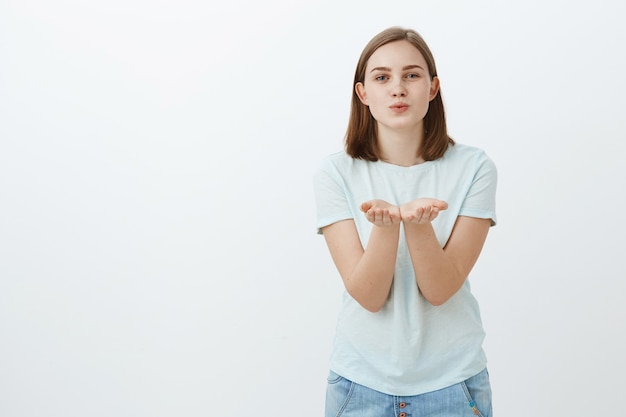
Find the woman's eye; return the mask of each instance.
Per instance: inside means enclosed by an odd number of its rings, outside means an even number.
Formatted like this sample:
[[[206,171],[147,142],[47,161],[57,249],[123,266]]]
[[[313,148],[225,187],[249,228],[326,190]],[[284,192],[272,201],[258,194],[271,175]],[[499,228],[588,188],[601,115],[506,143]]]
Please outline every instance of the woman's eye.
[[[374,78],[376,79],[374,80],[379,81],[385,81],[387,78],[388,77],[384,75],[380,75]]]
[[[418,74],[410,73],[412,74],[408,74],[407,77],[407,78],[412,79],[418,78],[419,76]]]

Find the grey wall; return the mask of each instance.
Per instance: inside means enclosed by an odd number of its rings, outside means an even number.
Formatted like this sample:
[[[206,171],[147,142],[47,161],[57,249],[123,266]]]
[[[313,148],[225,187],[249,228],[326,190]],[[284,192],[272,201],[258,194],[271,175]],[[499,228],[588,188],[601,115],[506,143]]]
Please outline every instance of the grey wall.
[[[624,73],[625,3],[616,1],[433,2],[411,1],[380,2],[250,1],[210,3],[198,1],[31,1],[0,3],[0,416],[149,416],[322,415],[326,372],[342,285],[320,236],[315,235],[311,175],[322,156],[340,149],[347,120],[353,70],[363,45],[377,32],[395,23],[415,28],[428,40],[437,60],[451,133],[457,141],[484,148],[499,166],[498,223],[470,279],[482,307],[496,412],[502,416],[610,415],[621,409],[621,382],[626,371],[624,327],[625,168]]]

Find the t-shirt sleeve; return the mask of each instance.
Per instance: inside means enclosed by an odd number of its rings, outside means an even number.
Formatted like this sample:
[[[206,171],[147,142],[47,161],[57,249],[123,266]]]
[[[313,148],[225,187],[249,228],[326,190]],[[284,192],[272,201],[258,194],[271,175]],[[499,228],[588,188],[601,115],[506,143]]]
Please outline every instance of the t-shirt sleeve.
[[[462,205],[459,215],[480,218],[487,218],[491,219],[491,225],[494,226],[497,222],[495,207],[495,202],[497,182],[497,169],[494,163],[486,154],[482,153],[477,162],[477,168],[470,187]]]
[[[329,225],[342,220],[353,218],[347,198],[347,191],[344,182],[336,168],[326,160],[319,167],[314,176],[314,190],[317,214],[317,233],[322,235],[322,228]]]

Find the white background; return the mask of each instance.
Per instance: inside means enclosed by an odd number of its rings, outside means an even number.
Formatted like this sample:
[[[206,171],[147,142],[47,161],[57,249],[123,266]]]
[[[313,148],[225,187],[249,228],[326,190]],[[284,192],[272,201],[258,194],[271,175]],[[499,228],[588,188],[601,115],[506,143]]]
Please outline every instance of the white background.
[[[110,0],[106,1],[0,1],[0,417],[322,415],[326,374],[341,286],[321,236],[316,236],[311,177],[321,157],[341,149],[349,106],[353,71],[362,48],[373,35],[393,24],[415,28],[425,37],[437,59],[451,135],[456,141],[484,148],[499,166],[498,218],[471,279],[482,308],[497,417],[617,415],[623,408],[625,362],[625,168],[625,3],[620,1],[291,1]]]

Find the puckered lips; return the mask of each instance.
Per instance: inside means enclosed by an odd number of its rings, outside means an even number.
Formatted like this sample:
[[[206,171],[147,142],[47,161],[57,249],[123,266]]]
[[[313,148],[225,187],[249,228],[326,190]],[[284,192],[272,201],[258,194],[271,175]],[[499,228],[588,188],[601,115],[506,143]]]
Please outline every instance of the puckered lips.
[[[396,102],[389,107],[393,112],[398,113],[402,113],[406,111],[409,107],[409,105],[403,102]]]

